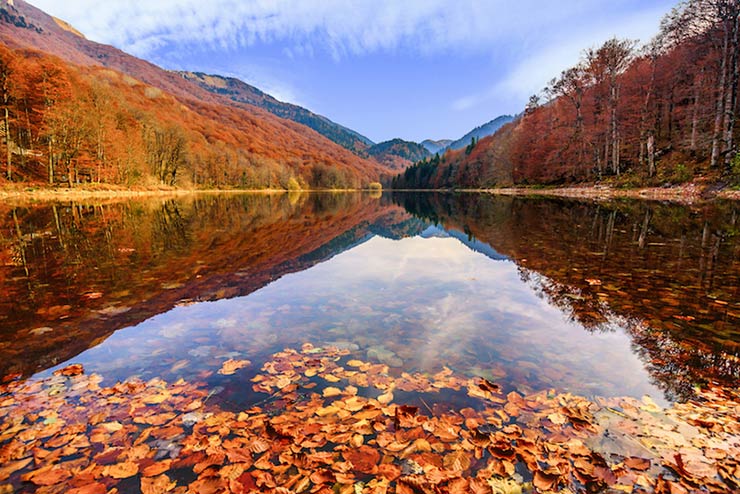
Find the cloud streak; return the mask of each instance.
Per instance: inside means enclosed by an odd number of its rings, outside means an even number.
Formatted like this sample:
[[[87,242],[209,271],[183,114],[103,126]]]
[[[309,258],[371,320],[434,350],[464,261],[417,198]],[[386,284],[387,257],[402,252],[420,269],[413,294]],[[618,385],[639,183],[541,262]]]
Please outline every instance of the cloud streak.
[[[607,39],[614,37],[635,39],[644,43],[657,33],[660,20],[665,12],[663,8],[649,8],[634,14],[628,14],[618,19],[610,18],[605,21],[591,23],[584,29],[571,29],[567,36],[560,36],[560,42],[547,45],[512,64],[501,79],[495,82],[486,90],[470,95],[464,95],[452,101],[451,110],[464,111],[503,94],[514,98],[519,101],[525,101],[530,95],[539,93],[552,78],[556,77],[564,70],[577,64],[585,49],[603,44]]]
[[[256,0],[247,2],[240,0],[137,0],[100,2],[96,0],[35,0],[36,5],[70,22],[94,40],[113,44],[143,57],[166,45],[203,44],[223,49],[231,49],[277,41],[288,42],[305,53],[317,50],[326,50],[336,59],[354,55],[400,49],[410,49],[421,54],[426,54],[459,50],[483,50],[498,40],[526,31],[537,30],[557,23],[571,16],[590,11],[607,0],[592,1],[574,0],[565,3],[534,0],[520,0],[515,7],[507,0],[469,0],[464,2],[440,0],[276,0]]]

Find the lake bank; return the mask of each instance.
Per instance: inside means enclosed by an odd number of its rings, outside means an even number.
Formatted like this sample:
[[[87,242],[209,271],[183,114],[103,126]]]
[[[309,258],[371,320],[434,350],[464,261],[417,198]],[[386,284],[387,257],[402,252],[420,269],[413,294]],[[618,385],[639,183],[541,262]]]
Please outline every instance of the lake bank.
[[[740,200],[740,190],[726,189],[714,191],[709,187],[693,183],[674,187],[650,187],[626,189],[600,185],[549,188],[517,187],[498,188],[477,190],[476,192],[483,192],[496,195],[519,196],[535,195],[542,196],[606,200],[622,198],[666,201],[682,203],[693,203],[716,199]]]
[[[523,186],[482,189],[458,189],[453,192],[481,193],[509,196],[541,196],[599,200],[607,200],[624,198],[666,201],[689,204],[716,199],[740,200],[740,190],[727,188],[720,190],[713,190],[711,185],[692,183],[673,187],[616,188],[606,185],[586,185],[548,188]],[[270,194],[292,192],[375,192],[368,189],[307,190],[289,191],[282,189],[188,189],[162,186],[129,188],[112,186],[83,186],[72,188],[28,187],[12,186],[6,185],[0,186],[0,200],[7,202],[64,201],[95,198],[104,199],[182,196],[197,194],[229,194],[252,193]],[[452,192],[448,190],[429,190],[423,189],[412,192]],[[386,191],[401,192],[410,192],[406,190],[382,189]]]
[[[99,187],[59,188],[13,188],[0,186],[0,201],[18,203],[56,201],[71,201],[89,199],[127,199],[134,198],[179,197],[200,194],[271,194],[294,193],[323,192],[381,192],[368,189],[305,190],[290,191],[282,189],[185,189],[170,187],[136,188],[121,188],[113,187],[107,188]]]

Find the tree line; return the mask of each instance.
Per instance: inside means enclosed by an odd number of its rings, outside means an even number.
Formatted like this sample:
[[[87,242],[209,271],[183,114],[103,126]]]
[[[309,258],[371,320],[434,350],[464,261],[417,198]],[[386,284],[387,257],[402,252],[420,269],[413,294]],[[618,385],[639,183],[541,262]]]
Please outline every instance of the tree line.
[[[740,78],[740,3],[735,0],[686,0],[664,17],[658,36],[640,48],[635,40],[612,38],[599,47],[586,50],[578,64],[551,80],[541,93],[531,97],[524,114],[492,137],[484,139],[471,151],[446,153],[444,165],[420,171],[429,164],[419,163],[413,173],[396,177],[394,184],[409,187],[482,187],[506,184],[541,184],[612,180],[643,185],[684,182],[702,174],[728,181],[740,181],[740,158],[737,145],[738,85]]]
[[[260,126],[259,117],[238,108],[197,101],[183,101],[124,74],[100,67],[79,67],[68,64],[55,57],[31,50],[14,50],[0,44],[0,128],[2,180],[21,183],[75,186],[82,183],[100,183],[127,186],[156,186],[267,188],[343,188],[360,187],[376,180],[371,171],[364,173],[360,170],[362,159],[341,155],[333,150],[298,142],[292,134],[296,130],[287,126],[271,134]]]

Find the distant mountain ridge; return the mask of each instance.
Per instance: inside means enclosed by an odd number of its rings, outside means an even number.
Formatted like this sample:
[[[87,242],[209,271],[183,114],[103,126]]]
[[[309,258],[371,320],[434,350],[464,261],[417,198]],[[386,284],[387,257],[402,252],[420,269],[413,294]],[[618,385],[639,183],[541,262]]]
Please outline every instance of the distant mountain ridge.
[[[494,134],[502,127],[508,123],[513,121],[516,117],[511,115],[502,115],[482,125],[475,128],[459,139],[449,144],[447,148],[455,150],[462,149],[469,145],[473,137],[477,140]]]
[[[359,133],[334,122],[324,116],[316,114],[307,109],[294,104],[283,102],[253,86],[233,77],[228,77],[197,72],[179,71],[177,73],[185,79],[196,84],[207,91],[227,97],[233,101],[250,104],[264,109],[277,116],[303,124],[350,151],[360,154],[375,144],[374,142]]]
[[[389,168],[396,170],[402,170],[416,162],[430,156],[431,154],[426,147],[418,143],[404,140],[398,138],[379,143],[371,147],[367,150],[367,154],[375,159],[382,164]]]
[[[432,154],[442,151],[455,141],[451,139],[444,139],[436,140],[426,139],[420,143]]]

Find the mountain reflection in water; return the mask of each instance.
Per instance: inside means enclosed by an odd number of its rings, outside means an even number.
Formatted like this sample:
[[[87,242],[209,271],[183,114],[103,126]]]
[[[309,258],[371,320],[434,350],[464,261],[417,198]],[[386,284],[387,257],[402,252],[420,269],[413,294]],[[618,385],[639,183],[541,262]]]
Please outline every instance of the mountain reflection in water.
[[[387,363],[393,372],[435,371],[446,365],[464,373],[486,377],[508,388],[529,391],[550,388],[590,395],[663,395],[668,401],[687,398],[696,384],[711,381],[734,387],[740,379],[740,255],[736,205],[721,203],[692,207],[630,201],[601,204],[564,200],[493,197],[488,195],[398,194],[384,196],[325,194],[199,196],[179,199],[0,207],[0,326],[0,374],[32,375],[73,359],[109,378],[124,379],[130,375],[189,377],[231,355],[244,355],[257,363],[282,348],[307,342],[347,346],[369,360]]]

